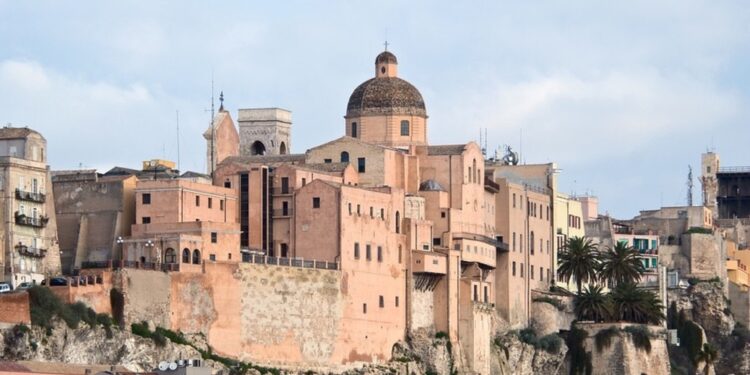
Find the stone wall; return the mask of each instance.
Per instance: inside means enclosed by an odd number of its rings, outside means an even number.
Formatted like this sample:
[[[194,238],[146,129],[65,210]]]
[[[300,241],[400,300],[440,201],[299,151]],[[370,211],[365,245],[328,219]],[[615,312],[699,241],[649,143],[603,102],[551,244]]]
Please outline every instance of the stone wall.
[[[0,294],[0,325],[5,324],[19,324],[17,323],[29,324],[31,320],[30,317],[30,312],[29,297],[28,293],[21,292],[19,293],[10,293]]]
[[[741,323],[746,327],[750,327],[750,293],[747,288],[734,283],[728,280],[728,283],[729,300],[731,301],[730,309],[737,323]]]
[[[429,331],[435,331],[434,320],[434,295],[432,290],[416,290],[412,288],[412,289],[409,301],[409,312],[410,316],[409,327],[410,331],[415,331],[419,329],[426,329]]]
[[[596,323],[584,324],[580,323],[576,325],[588,333],[588,337],[584,342],[584,349],[591,354],[593,374],[614,375],[644,374],[655,375],[670,375],[670,364],[666,339],[666,332],[661,327],[647,326],[652,335],[650,352],[635,347],[629,333],[621,331],[612,337],[610,345],[599,351],[596,346],[595,341],[596,334],[600,331],[613,327],[622,330],[629,326],[642,326],[637,324],[623,323]]]
[[[532,304],[530,310],[530,327],[534,329],[535,333],[539,337],[554,333],[558,333],[561,330],[568,330],[575,319],[575,315],[573,309],[573,297],[563,296],[537,291],[532,292]],[[557,304],[547,300],[553,300],[558,301]]]
[[[726,279],[726,269],[725,265],[726,255],[721,245],[721,240],[718,235],[695,233],[684,234],[682,240],[682,244],[688,251],[690,262],[690,275],[699,278],[712,278],[718,276]]]
[[[124,295],[124,302],[123,316],[126,326],[132,323],[144,321],[151,322],[155,325],[165,327],[170,327],[170,306],[171,280],[169,274],[157,271],[130,269],[123,269],[115,273],[114,286]]]

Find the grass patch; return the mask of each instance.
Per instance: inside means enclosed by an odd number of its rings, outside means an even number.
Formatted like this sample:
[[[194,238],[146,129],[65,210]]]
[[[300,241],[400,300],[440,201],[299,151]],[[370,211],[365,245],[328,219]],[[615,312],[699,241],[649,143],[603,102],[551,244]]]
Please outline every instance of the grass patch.
[[[619,334],[620,330],[619,328],[613,326],[603,330],[600,330],[595,336],[595,345],[598,352],[600,352],[610,347],[613,337]]]

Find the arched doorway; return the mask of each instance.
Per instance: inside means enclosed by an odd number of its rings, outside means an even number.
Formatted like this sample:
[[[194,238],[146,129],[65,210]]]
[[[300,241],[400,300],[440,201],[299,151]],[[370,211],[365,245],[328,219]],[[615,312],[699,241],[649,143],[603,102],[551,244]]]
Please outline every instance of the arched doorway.
[[[199,250],[197,249],[196,248],[193,252],[192,261],[193,264],[200,264],[201,262],[201,255]]]
[[[163,262],[172,264],[173,263],[177,263],[177,259],[175,250],[171,248],[167,248],[165,251],[165,258]]]
[[[182,254],[182,263],[190,263],[190,251],[188,248],[184,248]]]
[[[340,155],[340,162],[343,163],[348,163],[349,161],[349,153],[346,151],[342,151]]]
[[[265,155],[266,151],[265,145],[261,142],[259,141],[255,141],[251,146],[251,155]]]
[[[280,143],[279,152],[282,156],[283,155],[287,154],[287,147],[284,141]]]

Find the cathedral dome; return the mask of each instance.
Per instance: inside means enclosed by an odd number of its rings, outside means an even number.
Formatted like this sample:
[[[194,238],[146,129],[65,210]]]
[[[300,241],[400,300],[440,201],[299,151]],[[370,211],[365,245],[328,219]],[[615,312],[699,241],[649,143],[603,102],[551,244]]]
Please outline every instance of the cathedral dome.
[[[397,76],[397,60],[395,55],[387,50],[377,56],[375,61],[376,69],[376,77],[368,80],[357,87],[350,96],[347,107],[346,118],[364,116],[395,115],[408,115],[426,117],[425,105],[422,95],[413,85]]]
[[[424,101],[420,92],[410,83],[402,79],[395,77],[377,77],[366,81],[357,87],[350,96],[347,108],[346,117],[353,117],[373,115],[412,115],[426,117],[426,111]]]

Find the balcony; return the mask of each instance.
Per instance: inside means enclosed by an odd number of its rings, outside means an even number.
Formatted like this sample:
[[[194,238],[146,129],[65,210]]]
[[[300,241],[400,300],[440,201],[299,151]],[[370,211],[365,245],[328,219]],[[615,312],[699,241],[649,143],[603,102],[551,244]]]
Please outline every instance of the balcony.
[[[275,209],[277,210],[273,210],[272,215],[273,218],[287,218],[292,216],[293,214],[293,210],[291,209],[285,209],[287,210],[281,209]]]
[[[419,273],[438,274],[442,275],[446,274],[447,267],[446,266],[446,259],[445,255],[429,251],[413,250],[412,253],[412,263],[413,261],[412,269],[414,273]]]
[[[20,243],[14,247],[18,250],[20,255],[25,256],[38,258],[42,258],[46,256],[47,249],[29,247]]]
[[[25,191],[17,188],[15,191],[15,195],[17,199],[22,200],[40,203],[44,203],[46,199],[46,195],[41,193],[37,193]]]
[[[49,218],[45,216],[41,216],[37,218],[27,216],[16,211],[15,214],[15,222],[17,225],[28,226],[38,228],[42,228],[46,226],[49,220]]]
[[[292,195],[294,192],[295,188],[290,186],[286,188],[282,187],[272,187],[270,190],[272,195]]]

